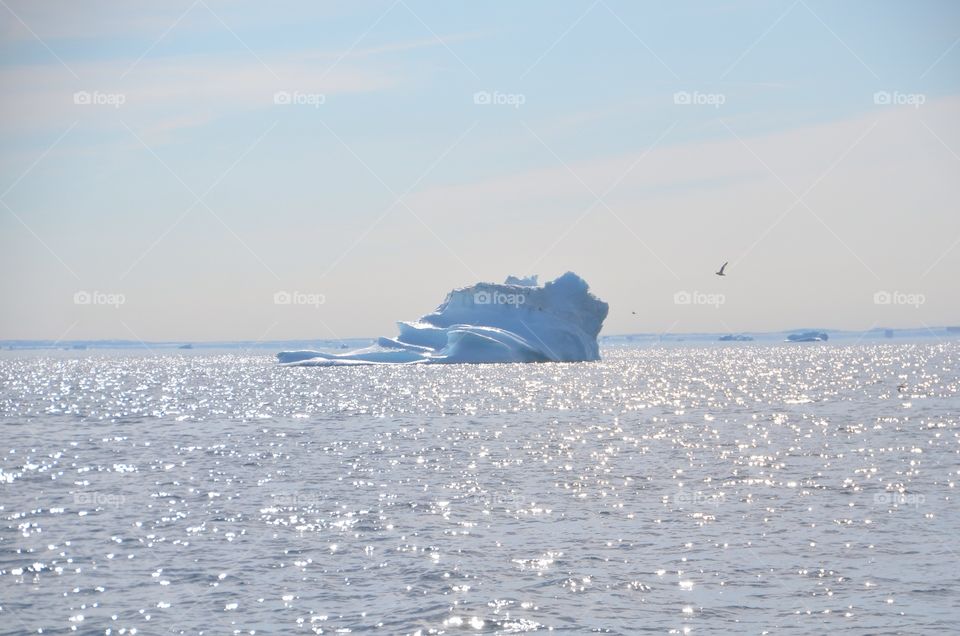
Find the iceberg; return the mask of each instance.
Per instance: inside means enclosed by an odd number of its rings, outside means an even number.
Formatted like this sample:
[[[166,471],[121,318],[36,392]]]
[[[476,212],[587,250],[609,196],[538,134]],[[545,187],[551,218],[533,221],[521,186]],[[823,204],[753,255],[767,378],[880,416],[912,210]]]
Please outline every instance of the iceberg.
[[[333,353],[314,351],[286,351],[278,354],[278,361],[283,364],[305,366],[340,366],[368,364],[567,362],[600,360],[598,336],[609,309],[609,305],[590,293],[588,284],[575,273],[568,272],[554,280],[539,286],[536,276],[507,278],[504,284],[480,283],[449,292],[444,302],[432,312],[413,322],[398,322],[399,334],[394,338],[381,337],[374,346],[345,353]]]
[[[788,335],[785,340],[787,342],[820,342],[827,341],[829,338],[827,333],[822,331],[811,331],[813,330]]]

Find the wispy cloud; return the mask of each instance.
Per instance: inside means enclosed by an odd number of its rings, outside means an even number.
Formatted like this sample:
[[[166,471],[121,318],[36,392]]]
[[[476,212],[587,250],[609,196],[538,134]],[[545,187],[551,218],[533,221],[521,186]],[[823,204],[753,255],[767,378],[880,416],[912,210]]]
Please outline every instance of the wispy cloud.
[[[128,120],[141,122],[144,127],[158,126],[170,130],[183,126],[193,126],[230,112],[275,107],[274,96],[279,91],[311,93],[331,100],[339,96],[390,89],[403,80],[401,73],[343,64],[320,78],[325,66],[323,62],[295,56],[271,59],[270,64],[277,77],[267,71],[255,60],[238,57],[209,56],[201,63],[194,57],[145,60],[135,73],[121,80],[124,64],[117,62],[87,63],[76,67],[81,80],[75,80],[53,66],[0,68],[0,83],[10,88],[0,98],[0,134],[17,135],[59,126],[65,121],[80,120],[83,127],[109,125],[121,114]],[[82,93],[119,96],[120,104],[76,104],[74,95]]]
[[[749,143],[793,189],[801,189],[825,168],[831,157],[829,148],[841,149],[862,130],[864,125],[881,118],[874,147],[890,147],[890,153],[858,162],[865,182],[848,185],[850,189],[873,190],[871,173],[882,163],[888,170],[899,164],[904,153],[922,153],[931,140],[921,138],[922,127],[915,109],[906,107],[751,137]],[[417,205],[442,210],[452,201],[461,202],[471,210],[510,210],[512,206],[532,201],[566,201],[580,197],[590,199],[590,191],[604,191],[614,178],[636,162],[642,151],[588,159],[570,159],[568,169],[544,154],[540,167],[520,171],[510,170],[501,175],[472,182],[426,188],[411,197]],[[671,193],[683,195],[693,183],[708,187],[734,183],[771,181],[770,173],[743,149],[742,143],[724,133],[721,124],[715,121],[715,134],[707,141],[677,143],[664,140],[617,187],[610,199],[633,200],[646,197],[658,198]],[[960,112],[960,96],[932,101],[925,106],[924,120],[941,122],[948,130],[955,128],[949,124]],[[527,143],[521,135],[500,141],[505,145]],[[580,179],[571,177],[571,169]],[[918,163],[914,168],[923,172]]]
[[[349,53],[346,57],[354,57],[358,58],[389,53],[396,53],[422,49],[433,48],[455,43],[482,39],[486,37],[486,33],[474,32],[460,33],[440,36],[439,38],[431,37],[388,43],[357,49]],[[311,56],[322,57],[337,57],[341,52],[332,51],[328,52],[312,54]]]

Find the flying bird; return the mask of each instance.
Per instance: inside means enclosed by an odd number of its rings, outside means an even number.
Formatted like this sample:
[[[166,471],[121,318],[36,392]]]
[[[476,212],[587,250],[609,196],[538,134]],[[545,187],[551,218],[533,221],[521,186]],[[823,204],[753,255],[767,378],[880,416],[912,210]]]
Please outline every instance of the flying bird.
[[[724,271],[729,262],[725,262],[721,267],[715,274],[719,276],[725,276],[725,275]]]

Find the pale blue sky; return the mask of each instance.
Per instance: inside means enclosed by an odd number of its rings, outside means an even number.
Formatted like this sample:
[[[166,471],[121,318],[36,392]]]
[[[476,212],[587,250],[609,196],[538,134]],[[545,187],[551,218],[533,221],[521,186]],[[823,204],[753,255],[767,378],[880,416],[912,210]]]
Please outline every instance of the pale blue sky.
[[[0,8],[0,262],[1,338],[281,339],[392,335],[394,320],[415,318],[433,308],[450,288],[513,274],[579,272],[612,307],[604,333],[769,330],[809,325],[856,329],[960,323],[960,196],[960,6],[952,2],[522,2],[453,2],[231,3],[212,0],[161,2],[3,2]],[[723,295],[721,306],[676,304],[673,296],[681,291]],[[323,296],[323,305],[277,305],[278,290]],[[91,304],[76,304],[74,295],[98,291]],[[474,103],[478,91],[504,103]],[[108,293],[124,299],[119,307],[104,305]],[[727,279],[711,274],[729,259]],[[890,292],[891,304],[874,302],[876,293]],[[274,103],[278,91],[301,103]]]

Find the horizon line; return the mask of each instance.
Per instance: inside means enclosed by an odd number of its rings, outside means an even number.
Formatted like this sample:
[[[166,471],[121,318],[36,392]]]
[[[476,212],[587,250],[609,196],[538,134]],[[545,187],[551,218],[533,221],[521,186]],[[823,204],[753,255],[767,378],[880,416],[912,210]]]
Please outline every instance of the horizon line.
[[[241,344],[257,346],[267,346],[273,344],[313,342],[344,342],[368,340],[376,341],[382,336],[357,336],[341,338],[307,337],[261,340],[246,340],[242,339],[226,340],[182,339],[158,340],[142,340],[126,338],[91,338],[69,339],[25,338],[0,339],[0,345],[4,346],[26,344],[33,344],[50,346],[74,344],[93,344],[122,343],[146,347],[153,345],[198,345]],[[803,327],[779,330],[751,331],[674,331],[652,332],[642,331],[607,334],[599,333],[598,338],[648,337],[689,336],[758,335],[756,336],[787,334],[806,331],[821,331],[831,334],[861,334],[894,332],[915,332],[926,333],[933,337],[937,337],[936,330],[948,334],[960,334],[960,325],[938,325],[917,327],[872,327],[868,329],[841,329],[817,327]]]

